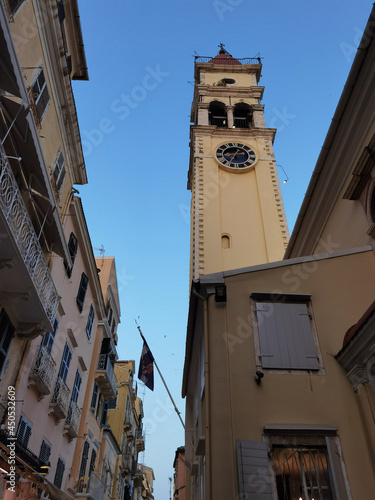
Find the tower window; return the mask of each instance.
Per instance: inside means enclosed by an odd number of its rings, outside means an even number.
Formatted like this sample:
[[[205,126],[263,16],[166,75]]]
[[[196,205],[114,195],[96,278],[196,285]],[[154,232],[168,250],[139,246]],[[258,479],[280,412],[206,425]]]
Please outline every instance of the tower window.
[[[223,249],[227,249],[230,248],[230,237],[227,235],[222,235],[221,240],[221,245]]]
[[[239,128],[243,129],[250,128],[251,126],[252,117],[251,108],[248,104],[240,103],[235,105],[234,112],[234,124],[235,128]]]
[[[227,127],[227,115],[225,105],[224,103],[216,101],[214,101],[210,103],[209,110],[209,124],[212,125],[219,127]]]

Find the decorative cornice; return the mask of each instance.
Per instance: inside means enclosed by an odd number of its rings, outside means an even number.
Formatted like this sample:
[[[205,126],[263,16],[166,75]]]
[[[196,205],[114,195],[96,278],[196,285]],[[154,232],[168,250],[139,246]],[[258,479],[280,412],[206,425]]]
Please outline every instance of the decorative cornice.
[[[367,383],[369,379],[368,378],[366,367],[364,364],[357,364],[347,373],[347,377],[352,386],[354,391],[356,391],[359,385]]]

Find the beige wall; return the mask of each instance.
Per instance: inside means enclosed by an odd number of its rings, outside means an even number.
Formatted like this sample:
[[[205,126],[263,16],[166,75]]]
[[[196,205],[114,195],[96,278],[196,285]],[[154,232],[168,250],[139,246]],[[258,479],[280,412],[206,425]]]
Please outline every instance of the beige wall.
[[[208,387],[206,379],[205,398],[209,393],[209,406],[205,408],[204,401],[199,403],[205,413],[209,412],[209,441],[211,445],[206,454],[211,462],[212,477],[210,481],[211,498],[227,497],[234,498],[237,490],[236,439],[261,441],[263,437],[263,426],[273,424],[336,425],[341,442],[349,481],[354,500],[364,498],[375,486],[370,457],[357,400],[343,370],[334,357],[341,348],[345,332],[361,316],[371,294],[375,266],[372,251],[322,260],[314,260],[286,265],[277,265],[273,268],[230,276],[225,279],[228,299],[224,307],[218,307],[212,295],[208,299],[207,327],[209,347],[208,358],[210,369]],[[312,310],[323,367],[319,373],[300,371],[274,370],[261,369],[265,374],[259,387],[255,382],[256,363],[254,317],[251,313],[250,294],[255,291],[262,292],[311,294]],[[189,391],[187,397],[187,425],[194,425],[194,403],[197,389],[196,376],[197,365],[191,364],[189,379]],[[193,359],[198,359],[199,335],[195,339]]]

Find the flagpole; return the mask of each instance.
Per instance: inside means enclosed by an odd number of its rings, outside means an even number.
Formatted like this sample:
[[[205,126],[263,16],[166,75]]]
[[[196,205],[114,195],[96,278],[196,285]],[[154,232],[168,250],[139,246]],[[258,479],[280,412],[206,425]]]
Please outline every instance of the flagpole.
[[[155,360],[155,358],[153,361],[167,392],[173,405],[174,409],[177,414],[184,429],[185,433],[189,440],[191,445],[193,447],[190,436],[189,435],[186,431],[185,425],[181,417],[181,414],[178,409],[175,403],[162,374]],[[135,321],[137,327],[142,339],[148,347],[147,341],[145,339],[142,333],[141,329],[136,320]]]

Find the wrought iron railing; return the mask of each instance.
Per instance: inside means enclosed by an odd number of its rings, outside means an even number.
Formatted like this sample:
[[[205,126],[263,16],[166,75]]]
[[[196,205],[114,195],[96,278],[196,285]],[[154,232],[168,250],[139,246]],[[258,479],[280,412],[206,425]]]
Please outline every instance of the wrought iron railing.
[[[250,128],[250,123],[248,118],[244,117],[235,117],[234,120],[234,124],[235,128],[247,129]]]
[[[113,363],[108,354],[100,354],[99,357],[98,363],[97,370],[101,371],[105,371],[109,382],[114,393],[116,392],[117,382],[116,376],[115,376]]]
[[[209,122],[211,126],[212,125],[223,128],[227,127],[227,118],[225,117],[220,117],[210,116]]]
[[[14,449],[15,457],[20,459],[24,464],[25,463],[37,472],[39,472],[41,467],[48,464],[42,460],[30,450],[26,447],[19,441],[14,439],[12,435],[5,429],[0,429],[0,442],[3,446],[3,448],[7,450],[8,456],[11,454],[8,448],[10,444],[14,444]]]
[[[49,351],[45,346],[41,345],[36,355],[36,358],[31,372],[29,378],[33,380],[38,389],[40,393],[45,394],[49,394],[52,384],[52,380],[55,372],[56,364]]]
[[[45,312],[52,325],[55,317],[59,302],[59,297],[57,292],[35,231],[15,178],[6,156],[5,151],[0,144],[0,207],[30,276],[34,285]]]
[[[70,391],[63,379],[59,378],[57,381],[51,401],[51,405],[53,409],[57,416],[61,418],[66,418],[69,406],[70,395]]]
[[[76,437],[78,435],[78,431],[81,415],[81,411],[78,406],[76,402],[71,401],[70,405],[69,406],[68,414],[66,419],[65,426],[68,430],[68,434],[72,437]]]
[[[254,64],[258,65],[263,63],[261,63],[261,59],[260,57],[257,57],[253,58],[234,58],[242,64]],[[195,62],[200,63],[205,63],[210,62],[213,58],[214,57],[200,56],[196,55],[195,57],[194,55],[195,61]],[[217,61],[215,61],[216,64],[221,64]]]

